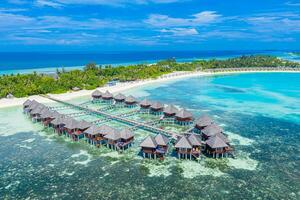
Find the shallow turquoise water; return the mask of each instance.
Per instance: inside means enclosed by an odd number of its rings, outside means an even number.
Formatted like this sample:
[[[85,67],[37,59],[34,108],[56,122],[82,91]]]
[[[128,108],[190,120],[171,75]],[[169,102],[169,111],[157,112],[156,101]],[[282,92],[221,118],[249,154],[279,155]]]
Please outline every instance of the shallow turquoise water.
[[[236,149],[237,159],[214,160],[208,159],[199,163],[192,161],[179,161],[171,156],[162,163],[153,161],[142,160],[138,155],[138,143],[150,133],[143,131],[137,131],[134,147],[124,154],[119,154],[110,151],[105,148],[95,149],[83,143],[74,143],[64,138],[56,136],[49,130],[44,130],[40,125],[31,123],[21,112],[21,108],[9,108],[0,110],[0,173],[0,197],[11,199],[24,199],[29,197],[33,199],[147,199],[280,199],[300,199],[300,102],[300,74],[270,73],[266,74],[249,74],[195,78],[163,83],[132,90],[126,92],[142,97],[147,96],[165,103],[169,102],[181,107],[186,107],[197,116],[205,113],[211,115],[218,123],[222,125]],[[108,122],[112,125],[119,128],[125,126],[116,122]],[[72,113],[77,110],[69,109],[66,113]],[[85,120],[95,120],[92,116]],[[85,101],[86,98],[74,101]]]

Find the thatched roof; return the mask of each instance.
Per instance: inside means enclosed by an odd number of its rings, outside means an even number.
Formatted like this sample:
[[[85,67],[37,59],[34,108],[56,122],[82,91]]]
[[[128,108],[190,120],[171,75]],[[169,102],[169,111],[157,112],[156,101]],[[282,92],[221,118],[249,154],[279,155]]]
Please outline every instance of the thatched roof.
[[[113,98],[113,94],[108,91],[106,91],[103,95],[102,93],[102,98]]]
[[[94,125],[90,126],[86,131],[85,129],[84,133],[92,135],[95,135],[100,134],[100,128],[98,126]]]
[[[105,139],[114,140],[114,141],[120,139],[120,131],[115,129],[113,129],[115,130],[110,133],[104,136]]]
[[[128,103],[136,103],[137,101],[137,99],[131,95],[127,97],[126,96],[125,102]]]
[[[216,134],[216,136],[220,137],[225,143],[229,144],[229,140],[223,133],[220,133]]]
[[[200,146],[201,144],[201,140],[200,136],[195,134],[192,134],[188,136],[188,139],[191,145],[194,146]]]
[[[114,98],[115,100],[120,101],[125,100],[126,96],[121,93],[118,93]]]
[[[154,137],[156,138],[154,138],[157,144],[158,145],[163,146],[167,146],[169,142],[169,139],[165,136],[161,134],[159,134]]]
[[[35,108],[39,105],[41,104],[35,100],[32,100],[30,106],[29,104],[29,109],[34,109]]]
[[[176,114],[178,111],[178,110],[175,106],[171,105],[167,105],[169,106],[165,107],[163,112],[170,115]]]
[[[212,148],[221,148],[228,147],[228,146],[217,134],[216,136],[210,137],[206,142],[206,144]]]
[[[51,117],[52,116],[52,112],[47,108],[44,108],[41,112],[41,118],[45,119]]]
[[[102,92],[98,91],[100,90],[96,90],[92,93],[92,97],[96,97],[97,98],[98,97],[99,99],[102,95]]]
[[[197,126],[201,127],[205,127],[210,125],[213,124],[213,120],[208,116],[206,115],[201,116],[199,119],[198,118],[195,124]]]
[[[146,98],[140,102],[140,105],[143,106],[151,106],[151,102]]]
[[[51,124],[56,125],[54,126],[61,125],[65,124],[65,116],[64,115],[61,115],[57,116],[53,121],[52,119]]]
[[[46,108],[47,110],[47,107],[45,105],[41,104],[40,103],[37,107],[33,108],[30,112],[32,115],[41,114],[42,110]]]
[[[29,106],[32,102],[30,99],[28,99],[23,103],[23,107],[25,107]]]
[[[193,117],[192,113],[184,109],[181,110],[176,113],[176,117],[184,119],[189,118],[193,118]]]
[[[92,124],[91,123],[84,120],[83,120],[79,122],[78,127],[78,128],[82,130],[85,129],[86,129],[92,126]]]
[[[152,136],[149,136],[147,137],[141,142],[140,147],[149,148],[156,148],[157,146],[157,144],[155,140]]]
[[[202,133],[209,137],[213,136],[219,133],[222,133],[223,131],[219,126],[215,124],[212,124],[206,127],[202,130]]]
[[[134,135],[132,131],[130,129],[126,128],[124,129],[122,129],[120,133],[120,138],[126,140],[131,138],[135,136]]]
[[[76,120],[72,118],[69,118],[69,119],[65,121],[65,126],[64,127],[71,130],[79,128],[79,122]]]
[[[153,102],[151,105],[152,110],[153,109],[157,109],[155,110],[159,109],[162,109],[164,107],[163,104],[162,104],[159,102]]]
[[[101,125],[99,128],[100,132],[102,135],[106,135],[111,133],[115,131],[115,129],[107,125]]]
[[[51,112],[51,114],[50,118],[56,118],[62,115],[58,112],[56,111],[52,111],[54,112]]]
[[[175,145],[175,148],[182,148],[191,149],[192,147],[192,146],[189,141],[184,135],[183,137],[179,138]]]

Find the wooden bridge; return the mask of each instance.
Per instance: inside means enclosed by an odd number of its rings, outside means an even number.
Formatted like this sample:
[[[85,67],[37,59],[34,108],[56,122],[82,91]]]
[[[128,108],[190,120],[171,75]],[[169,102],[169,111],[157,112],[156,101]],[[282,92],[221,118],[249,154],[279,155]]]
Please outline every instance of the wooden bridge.
[[[67,102],[51,97],[47,95],[43,95],[43,97],[44,97],[57,102],[65,105],[71,107],[76,108],[80,110],[88,112],[88,113],[100,115],[112,120],[118,121],[129,125],[134,126],[134,128],[138,128],[142,129],[158,134],[162,134],[169,137],[176,138],[180,135],[173,132],[159,128],[155,127],[150,124],[139,122],[129,119],[127,119],[121,116],[115,115],[110,114],[102,111],[92,109],[78,105]],[[98,124],[100,121],[99,119]]]

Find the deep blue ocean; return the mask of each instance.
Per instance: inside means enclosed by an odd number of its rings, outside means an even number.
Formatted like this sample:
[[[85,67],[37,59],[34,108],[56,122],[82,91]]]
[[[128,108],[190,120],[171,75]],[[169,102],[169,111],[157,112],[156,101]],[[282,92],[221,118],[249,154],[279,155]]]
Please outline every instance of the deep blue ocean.
[[[197,59],[213,59],[211,58],[223,59],[245,55],[261,54],[274,55],[279,57],[297,61],[300,61],[300,56],[291,54],[289,52],[279,51],[117,51],[113,52],[0,52],[0,74],[23,73],[29,73],[34,71],[41,72],[54,72],[57,68],[61,69],[63,67],[69,69],[80,68],[91,61],[100,64],[125,65],[139,63],[151,63],[165,59],[174,58],[179,62],[196,60]]]

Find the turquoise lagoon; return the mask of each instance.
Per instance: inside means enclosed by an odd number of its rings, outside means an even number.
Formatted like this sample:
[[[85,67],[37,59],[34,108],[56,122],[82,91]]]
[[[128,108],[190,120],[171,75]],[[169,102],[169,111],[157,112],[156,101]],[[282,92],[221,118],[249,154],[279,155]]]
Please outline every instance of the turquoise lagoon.
[[[173,157],[168,157],[164,162],[144,160],[138,155],[138,143],[150,133],[139,130],[135,132],[136,140],[133,148],[123,154],[119,154],[104,148],[97,149],[82,142],[76,143],[65,138],[56,136],[49,130],[43,129],[41,125],[32,123],[23,115],[20,107],[0,109],[0,199],[300,199],[300,73],[253,73],[191,78],[150,85],[124,92],[135,95],[140,98],[146,97],[189,109],[196,116],[207,114],[213,117],[215,121],[223,127],[236,150],[236,159],[204,159],[199,162],[182,160],[178,160]],[[92,121],[99,118],[92,116],[79,116],[75,118]],[[115,122],[106,122],[110,125],[120,128],[125,125]],[[75,102],[85,102],[87,98],[71,100]],[[77,110],[68,109],[61,112],[72,113]],[[128,112],[124,109],[117,112]]]

